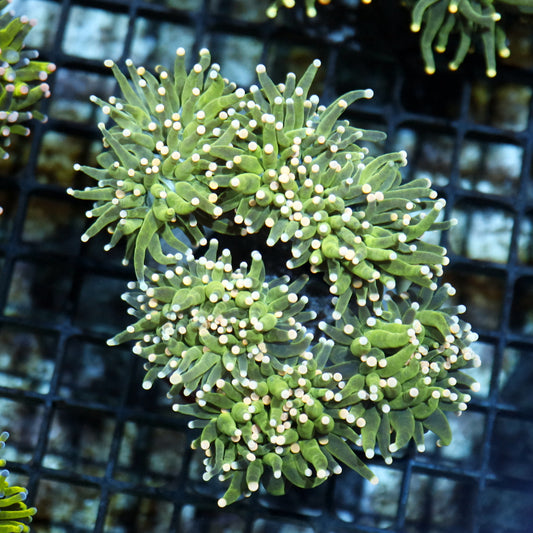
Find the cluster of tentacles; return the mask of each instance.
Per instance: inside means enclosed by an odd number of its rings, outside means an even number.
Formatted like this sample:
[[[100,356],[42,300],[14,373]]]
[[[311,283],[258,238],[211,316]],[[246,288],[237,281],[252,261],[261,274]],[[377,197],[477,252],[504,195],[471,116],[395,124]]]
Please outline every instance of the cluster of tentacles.
[[[431,74],[435,72],[435,62],[433,52],[444,53],[447,49],[450,41],[456,41],[452,36],[457,36],[457,42],[455,46],[455,55],[448,65],[451,70],[457,70],[475,43],[480,43],[485,59],[487,77],[492,77],[496,76],[496,55],[506,59],[510,55],[505,30],[505,26],[501,21],[503,16],[499,11],[508,9],[527,14],[533,14],[533,3],[529,0],[518,1],[494,0],[412,0],[407,2],[407,6],[412,10],[411,31],[416,32],[421,31],[421,50],[425,65],[426,73]]]
[[[9,155],[6,149],[10,144],[12,135],[29,135],[30,130],[24,123],[31,119],[44,120],[45,117],[36,107],[40,100],[50,96],[50,88],[47,82],[48,75],[56,70],[55,64],[44,61],[37,61],[38,52],[34,50],[28,50],[24,48],[24,41],[28,33],[35,26],[36,21],[26,16],[16,17],[9,11],[4,11],[0,16],[0,138],[2,139],[0,149],[0,158],[7,159]],[[0,0],[0,12],[4,10],[9,4],[11,0]]]
[[[167,380],[174,411],[191,417],[190,427],[201,431],[192,446],[205,452],[205,480],[216,476],[230,485],[218,504],[224,506],[263,487],[272,494],[283,494],[287,483],[302,487],[314,487],[348,466],[373,483],[378,481],[358,453],[372,459],[377,449],[387,463],[412,440],[422,452],[425,432],[434,432],[445,446],[452,437],[445,412],[462,413],[478,385],[464,370],[480,363],[469,346],[477,337],[459,316],[465,309],[452,303],[453,288],[438,281],[448,261],[445,249],[422,239],[426,232],[450,227],[440,217],[445,205],[426,179],[403,182],[399,169],[407,163],[405,151],[371,157],[361,143],[383,140],[382,132],[361,130],[340,117],[354,100],[372,97],[371,90],[353,91],[324,107],[310,90],[320,62],[313,62],[299,80],[292,73],[276,85],[261,64],[257,68],[258,84],[245,91],[224,79],[205,48],[191,71],[186,70],[184,49],[178,49],[174,69],[157,68],[157,76],[126,61],[127,75],[109,61],[123,94],[106,102],[93,98],[114,125],[100,125],[106,149],[98,159],[101,168],[75,166],[97,181],[94,186],[70,194],[94,202],[87,215],[94,221],[81,238],[85,241],[104,229],[112,235],[107,250],[124,239],[126,259],[133,259],[137,279],[123,296],[135,321],[108,342],[112,345],[134,340],[133,353],[145,359],[145,389],[158,380]],[[321,275],[332,296],[331,316],[317,325],[304,291],[307,277],[275,279],[267,272],[260,252],[253,252],[249,262],[234,263],[231,250],[220,249],[214,233],[249,239],[263,238],[277,253],[279,242],[291,245],[287,269],[308,266],[310,274]]]
[[[479,44],[482,48],[485,59],[487,76],[492,77],[496,76],[496,55],[506,59],[510,55],[505,30],[505,21],[501,22],[503,14],[533,15],[533,2],[529,0],[402,0],[401,4],[411,10],[411,29],[414,33],[421,31],[420,47],[427,74],[434,74],[435,68],[434,50],[440,53],[446,52],[450,42],[455,49],[454,58],[447,64],[451,70],[457,70],[473,46]],[[296,0],[275,0],[267,10],[267,16],[273,18],[277,16],[280,7],[293,8],[296,4]],[[315,5],[328,5],[332,0],[305,0],[305,11],[308,17],[316,17],[318,13]],[[362,0],[361,4],[371,4],[373,0]]]

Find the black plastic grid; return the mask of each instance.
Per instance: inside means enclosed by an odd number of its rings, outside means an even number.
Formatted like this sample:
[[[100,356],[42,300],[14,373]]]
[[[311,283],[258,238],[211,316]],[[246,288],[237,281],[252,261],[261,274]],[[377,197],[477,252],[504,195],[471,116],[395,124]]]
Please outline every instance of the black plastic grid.
[[[47,18],[36,43],[42,57],[57,63],[52,99],[44,103],[51,120],[45,125],[35,125],[31,140],[20,141],[11,160],[0,167],[0,203],[6,211],[0,220],[0,414],[3,426],[11,431],[9,467],[30,489],[30,502],[40,508],[33,527],[40,532],[228,532],[259,533],[276,529],[285,532],[525,533],[533,529],[533,403],[527,398],[533,371],[533,308],[530,303],[533,290],[533,201],[531,183],[533,168],[533,71],[527,63],[503,65],[496,80],[484,79],[482,61],[470,59],[459,74],[440,73],[430,78],[423,74],[415,39],[406,32],[407,16],[389,1],[364,10],[325,11],[323,21],[307,21],[298,8],[273,23],[264,19],[265,0],[174,0],[143,2],[136,0],[14,0],[15,9],[36,11]],[[185,420],[171,414],[161,389],[142,391],[140,363],[124,348],[107,348],[104,341],[128,321],[119,297],[132,273],[120,265],[120,251],[104,254],[101,238],[81,246],[86,205],[66,196],[65,187],[85,184],[71,169],[73,162],[92,162],[98,149],[97,111],[86,103],[91,92],[103,97],[112,93],[115,85],[101,62],[109,56],[118,61],[130,57],[149,68],[171,56],[177,46],[186,46],[193,61],[197,50],[207,45],[225,73],[245,85],[253,82],[254,65],[262,61],[278,80],[288,69],[300,72],[316,56],[324,61],[317,89],[326,102],[348,89],[371,86],[377,92],[374,101],[352,106],[348,116],[358,125],[379,127],[389,134],[385,149],[408,149],[407,177],[424,173],[434,178],[459,225],[443,237],[452,261],[446,276],[458,288],[458,300],[468,306],[467,317],[479,333],[484,366],[479,378],[487,384],[464,416],[454,419],[454,439],[463,444],[452,451],[430,449],[424,456],[410,450],[390,467],[375,459],[375,468],[382,481],[377,490],[349,471],[312,491],[291,490],[284,499],[259,495],[221,510],[215,504],[221,487],[201,481],[201,457],[191,454]],[[87,35],[83,20],[100,20],[103,12],[116,16],[110,25],[104,21],[99,34]],[[140,41],[143,27],[153,36],[153,41]],[[345,28],[357,21],[358,34],[350,35]]]

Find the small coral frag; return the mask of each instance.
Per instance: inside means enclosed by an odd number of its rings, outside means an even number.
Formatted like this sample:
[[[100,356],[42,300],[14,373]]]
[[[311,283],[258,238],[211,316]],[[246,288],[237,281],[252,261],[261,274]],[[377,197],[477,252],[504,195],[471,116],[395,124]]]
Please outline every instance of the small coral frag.
[[[30,529],[28,524],[32,522],[32,517],[38,511],[33,507],[29,507],[24,503],[27,497],[27,489],[17,486],[10,486],[8,481],[9,471],[5,469],[0,472],[0,531],[4,533],[29,533]],[[0,433],[0,449],[4,448],[5,442],[10,434],[6,432]],[[0,459],[0,467],[4,467],[6,463],[5,459]]]
[[[406,162],[405,151],[373,157],[358,142],[384,140],[382,132],[360,130],[339,118],[350,102],[371,96],[371,91],[352,91],[325,107],[309,92],[320,62],[314,61],[299,80],[290,72],[283,83],[275,84],[262,65],[257,67],[258,84],[244,92],[222,77],[205,49],[190,73],[184,69],[184,52],[179,48],[173,74],[160,67],[160,80],[127,62],[130,81],[111,63],[125,99],[95,100],[117,124],[108,129],[101,125],[107,150],[98,159],[103,168],[78,167],[97,180],[96,186],[69,193],[96,202],[88,215],[97,219],[81,239],[85,240],[106,227],[112,235],[109,247],[126,237],[126,257],[133,257],[137,278],[124,296],[136,321],[109,341],[110,345],[135,340],[134,353],[145,359],[145,389],[161,378],[170,384],[168,395],[176,412],[192,417],[190,428],[202,429],[193,446],[205,451],[206,480],[216,476],[230,484],[218,505],[224,506],[263,487],[272,494],[283,494],[287,484],[314,488],[346,465],[374,483],[378,480],[353,450],[355,444],[370,460],[378,449],[385,461],[412,441],[423,451],[425,432],[434,432],[442,445],[450,444],[451,434],[445,412],[462,413],[479,385],[462,370],[480,364],[469,346],[477,337],[458,316],[465,310],[448,302],[454,290],[437,282],[448,262],[445,249],[422,240],[427,231],[446,229],[450,223],[438,221],[444,205],[426,179],[402,183],[400,169]],[[304,310],[308,298],[300,295],[306,279],[270,279],[258,251],[253,252],[251,262],[233,266],[230,250],[219,252],[217,240],[193,252],[174,232],[180,229],[193,245],[206,245],[208,233],[217,232],[248,238],[266,228],[268,247],[284,241],[292,246],[288,268],[309,266],[311,273],[322,273],[332,296],[332,315],[318,324],[319,339],[313,331],[316,313]],[[159,266],[145,266],[148,254]],[[164,254],[161,241],[172,248]]]
[[[24,40],[30,30],[36,23],[35,19],[30,19],[26,16],[14,17],[12,12],[7,11],[0,14],[0,135],[2,142],[0,149],[0,157],[6,159],[9,155],[6,150],[10,143],[12,134],[27,136],[31,130],[22,124],[30,119],[45,120],[45,116],[35,108],[40,99],[50,97],[50,89],[47,81],[49,74],[55,71],[55,64],[36,60],[39,54],[34,50],[24,50]],[[4,10],[9,4],[11,0],[0,0],[0,11]]]

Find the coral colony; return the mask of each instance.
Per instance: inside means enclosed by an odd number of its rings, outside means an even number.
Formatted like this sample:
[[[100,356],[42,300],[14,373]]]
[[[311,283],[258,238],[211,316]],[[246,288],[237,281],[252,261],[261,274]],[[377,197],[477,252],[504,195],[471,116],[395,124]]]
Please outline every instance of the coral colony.
[[[25,503],[27,492],[25,488],[14,486],[10,486],[8,482],[9,471],[5,469],[0,471],[0,531],[8,533],[14,532],[27,533],[30,531],[28,524],[32,521],[32,517],[36,512],[35,508],[28,508]],[[6,432],[0,433],[0,449],[5,448],[5,442],[10,435]],[[6,463],[5,459],[0,459],[0,467],[4,467]]]
[[[470,50],[473,43],[480,41],[485,57],[487,77],[496,76],[496,55],[505,58],[509,57],[510,51],[506,44],[506,33],[499,22],[503,16],[496,10],[495,3],[500,8],[524,14],[533,14],[533,0],[407,0],[402,2],[411,12],[411,31],[416,32],[422,31],[421,38],[421,50],[427,74],[435,73],[435,63],[433,49],[442,54],[447,50],[450,35],[459,35],[454,58],[447,65],[452,70],[457,70]],[[277,16],[280,7],[293,8],[296,4],[295,0],[275,0],[267,10],[267,16],[273,18]],[[306,15],[314,18],[317,14],[316,0],[305,0]],[[331,0],[318,0],[319,5],[331,4]],[[372,0],[362,0],[362,4],[371,4]]]
[[[10,143],[12,134],[27,136],[31,130],[22,123],[33,118],[44,121],[46,116],[34,108],[41,99],[50,97],[50,89],[46,81],[50,73],[55,72],[55,64],[36,60],[38,56],[38,51],[24,49],[24,39],[36,23],[35,19],[30,19],[26,16],[14,17],[12,12],[6,11],[0,15],[0,136],[1,140],[0,157],[7,159],[9,155],[6,150]],[[0,13],[9,4],[11,0],[0,0]]]
[[[272,494],[283,494],[288,483],[304,488],[315,487],[347,466],[375,484],[377,478],[354,450],[361,448],[366,458],[373,458],[376,448],[387,463],[411,441],[423,452],[425,432],[434,432],[443,446],[452,440],[445,412],[462,413],[479,385],[463,370],[480,364],[470,345],[478,337],[459,316],[465,309],[450,302],[454,288],[437,283],[448,261],[444,248],[421,240],[426,231],[446,229],[451,223],[438,220],[445,204],[424,178],[402,183],[399,169],[407,163],[405,151],[372,157],[360,143],[382,141],[384,133],[362,130],[339,118],[356,99],[372,97],[372,90],[351,91],[327,106],[320,105],[318,96],[308,94],[320,62],[314,61],[299,80],[290,72],[283,83],[275,84],[262,64],[257,67],[258,84],[245,91],[223,77],[205,48],[189,73],[185,66],[185,50],[178,48],[173,70],[157,67],[157,77],[127,60],[127,77],[112,61],[108,61],[123,94],[105,101],[92,97],[115,125],[99,124],[106,149],[98,158],[99,168],[75,165],[96,181],[95,186],[68,193],[95,203],[87,214],[93,222],[81,239],[85,241],[104,229],[111,234],[106,250],[125,239],[126,261],[132,258],[137,277],[124,296],[136,321],[107,342],[112,345],[134,340],[133,353],[146,360],[144,386],[148,390],[156,380],[167,380],[174,411],[191,417],[190,428],[199,431],[192,447],[205,452],[205,481],[215,477],[230,485],[218,503],[222,507],[263,487]],[[229,249],[219,249],[216,233],[259,239],[266,231],[266,245],[290,244],[288,270],[308,264],[310,273],[322,276],[332,295],[332,315],[314,328],[315,313],[306,309],[305,278],[269,277],[259,251],[252,252],[250,261],[235,265]]]

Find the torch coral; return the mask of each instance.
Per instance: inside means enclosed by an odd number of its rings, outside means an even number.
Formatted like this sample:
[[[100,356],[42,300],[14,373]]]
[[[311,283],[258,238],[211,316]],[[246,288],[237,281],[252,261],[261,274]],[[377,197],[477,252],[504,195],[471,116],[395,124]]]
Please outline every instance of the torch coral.
[[[463,389],[479,390],[479,384],[461,369],[480,366],[480,359],[470,348],[470,344],[478,338],[469,325],[456,316],[466,311],[463,306],[452,306],[448,300],[456,292],[448,283],[434,291],[413,286],[399,293],[388,292],[383,298],[386,309],[378,319],[362,307],[357,316],[348,311],[333,325],[323,322],[319,324],[320,329],[336,342],[331,358],[335,361],[356,362],[353,375],[359,384],[347,397],[345,388],[341,407],[350,407],[350,412],[371,413],[375,423],[362,427],[360,444],[369,458],[373,457],[376,441],[386,462],[393,461],[389,453],[401,449],[413,438],[420,452],[425,450],[423,434],[429,430],[438,436],[442,445],[451,443],[451,432],[443,411],[463,412],[471,398]],[[391,443],[391,434],[395,434],[395,440]]]
[[[509,57],[510,51],[506,43],[506,34],[500,11],[507,11],[529,15],[533,15],[533,2],[529,0],[407,0],[402,2],[411,12],[411,32],[421,32],[420,46],[426,72],[432,75],[435,71],[434,49],[439,53],[446,52],[451,36],[458,35],[459,38],[454,57],[448,65],[451,70],[457,70],[474,44],[480,40],[485,58],[487,77],[496,76],[496,55],[505,58]],[[272,18],[276,17],[279,7],[293,8],[296,0],[277,0],[267,9],[267,16]],[[306,14],[310,17],[316,17],[315,0],[306,0]],[[332,0],[319,0],[319,4],[329,4]],[[373,0],[362,0],[362,4],[371,4]]]
[[[407,163],[405,152],[365,158],[367,150],[356,145],[357,141],[383,141],[384,133],[351,127],[348,122],[338,123],[339,116],[353,100],[372,97],[372,90],[352,91],[324,108],[316,95],[307,96],[320,62],[316,60],[298,81],[292,73],[277,87],[260,64],[257,71],[261,87],[253,86],[248,94],[221,79],[217,66],[211,70],[207,92],[215,100],[202,99],[200,88],[210,57],[206,49],[200,52],[200,61],[187,76],[183,68],[184,50],[178,49],[174,75],[162,71],[159,83],[152,75],[127,63],[135,91],[115,65],[111,65],[125,95],[125,102],[112,97],[109,103],[93,98],[118,124],[108,131],[100,124],[108,150],[98,158],[104,169],[76,166],[98,181],[98,186],[68,193],[97,202],[86,216],[97,219],[81,238],[85,240],[114,223],[109,249],[125,235],[128,240],[127,257],[133,256],[137,277],[141,281],[146,250],[161,264],[171,260],[161,252],[160,238],[184,253],[184,246],[171,231],[180,228],[194,244],[206,244],[201,222],[221,233],[252,234],[265,226],[271,228],[267,242],[272,247],[280,240],[293,242],[289,269],[310,262],[314,272],[325,271],[334,295],[356,287],[361,294],[375,291],[376,280],[392,289],[398,275],[425,286],[435,287],[434,275],[439,275],[447,261],[444,248],[419,242],[419,237],[426,231],[448,227],[435,221],[444,205],[425,178],[402,186],[399,168]]]
[[[306,488],[315,487],[347,465],[373,483],[378,480],[353,449],[360,446],[368,459],[378,450],[388,464],[393,454],[413,440],[422,452],[425,432],[433,431],[444,446],[452,439],[445,412],[463,412],[478,384],[462,370],[480,363],[469,346],[477,337],[459,316],[465,309],[447,302],[454,288],[437,282],[448,262],[445,249],[421,239],[427,231],[446,229],[450,223],[437,219],[445,206],[426,178],[403,183],[399,169],[407,163],[405,151],[371,157],[359,141],[383,141],[384,133],[359,129],[339,117],[352,101],[373,96],[370,90],[352,91],[325,107],[309,92],[320,62],[313,62],[299,80],[290,72],[283,83],[275,84],[262,64],[257,67],[258,84],[246,92],[222,77],[205,49],[189,74],[184,67],[184,51],[179,48],[173,74],[159,67],[159,79],[127,60],[130,81],[110,62],[125,99],[111,98],[108,103],[92,98],[115,123],[110,129],[100,124],[107,150],[98,158],[102,169],[76,166],[97,180],[97,186],[69,193],[96,203],[88,215],[97,219],[82,237],[85,241],[107,226],[112,235],[109,247],[126,237],[126,257],[133,257],[137,281],[130,283],[124,297],[136,321],[107,342],[111,345],[136,340],[132,352],[146,360],[143,386],[149,389],[158,378],[167,381],[174,411],[191,417],[190,428],[202,430],[192,446],[205,451],[205,480],[216,476],[230,484],[218,505],[224,506],[263,487],[272,494],[283,494],[287,483]],[[331,316],[315,325],[316,313],[305,309],[308,298],[301,295],[308,278],[270,278],[260,253],[253,250],[250,262],[234,266],[230,249],[219,250],[216,238],[207,245],[208,233],[222,233],[242,238],[263,237],[271,248],[284,241],[292,246],[288,269],[309,266],[311,274],[322,273],[332,296]],[[188,243],[180,241],[176,229],[190,239]],[[157,265],[146,265],[148,252]]]
[[[28,525],[32,520],[32,516],[37,512],[34,507],[28,508],[25,502],[27,495],[27,489],[17,486],[10,486],[8,481],[9,471],[5,469],[0,472],[0,531],[7,533],[29,533],[30,530]],[[5,442],[10,434],[6,432],[0,433],[0,449],[5,447]],[[5,460],[0,458],[0,467],[5,466]]]
[[[39,55],[35,50],[24,50],[24,39],[37,21],[26,16],[14,17],[10,11],[0,14],[0,131],[3,147],[0,147],[0,156],[5,159],[10,156],[5,149],[9,146],[11,141],[10,136],[14,134],[27,136],[31,131],[21,123],[33,118],[44,121],[45,116],[39,111],[34,108],[41,98],[48,98],[50,94],[49,86],[46,82],[49,74],[55,71],[55,64],[36,60]],[[0,0],[0,11],[10,4],[10,0]]]
[[[95,206],[86,216],[97,219],[83,236],[81,240],[86,241],[106,227],[111,227],[112,238],[106,249],[113,247],[124,236],[128,242],[126,258],[133,257],[137,277],[142,279],[145,256],[147,251],[162,264],[165,260],[160,247],[160,238],[173,247],[184,252],[188,248],[173,235],[172,229],[180,228],[194,245],[207,243],[198,226],[198,219],[207,216],[216,218],[222,214],[222,209],[216,205],[217,197],[204,182],[195,178],[209,170],[212,159],[209,154],[211,143],[220,142],[215,133],[222,131],[232,134],[234,108],[246,93],[221,77],[218,64],[211,65],[209,50],[201,49],[199,61],[187,75],[185,68],[185,52],[182,47],[177,51],[173,74],[161,68],[159,72],[159,80],[142,67],[135,68],[131,61],[127,61],[128,72],[134,87],[111,60],[106,61],[118,80],[124,99],[112,97],[108,104],[95,97],[90,98],[117,124],[108,130],[103,123],[99,124],[106,145],[110,150],[101,154],[98,160],[103,169],[75,165],[75,170],[82,170],[97,181],[97,186],[81,191],[67,191],[76,197],[96,201]]]
[[[435,72],[435,64],[432,51],[433,47],[440,53],[446,51],[450,34],[455,31],[460,35],[454,59],[449,64],[450,70],[456,70],[463,61],[471,46],[472,38],[478,34],[482,41],[487,70],[487,76],[492,77],[496,76],[496,52],[502,57],[508,57],[510,52],[506,45],[506,38],[503,28],[497,23],[501,18],[501,14],[496,11],[492,1],[480,0],[452,0],[438,1],[419,0],[415,2],[410,2],[412,10],[411,30],[416,33],[423,27],[421,42],[421,49],[428,75]]]
[[[313,335],[306,333],[305,323],[317,317],[314,312],[302,312],[308,298],[297,295],[307,280],[303,277],[289,284],[288,277],[265,282],[265,266],[258,251],[253,253],[250,268],[244,261],[237,270],[233,270],[231,253],[227,248],[217,257],[217,240],[212,240],[206,253],[196,260],[190,251],[184,258],[180,253],[176,254],[176,263],[168,266],[163,275],[153,271],[148,281],[140,283],[143,291],[126,293],[123,298],[133,306],[130,312],[140,319],[107,343],[116,344],[131,340],[139,340],[132,351],[148,359],[148,369],[144,384],[145,388],[150,388],[154,378],[170,378],[172,396],[184,389],[186,396],[199,388],[210,391],[218,379],[244,378],[255,372],[249,365],[259,365],[268,375],[282,369],[287,362],[293,362],[310,344]]]
[[[375,142],[384,139],[384,133],[355,128],[347,121],[339,122],[339,118],[348,105],[361,98],[372,98],[372,90],[353,91],[340,97],[327,107],[319,106],[319,97],[307,94],[321,62],[315,59],[299,81],[291,72],[283,84],[276,86],[262,65],[256,67],[260,86],[252,86],[250,90],[253,100],[247,102],[245,113],[237,115],[243,126],[227,144],[217,143],[209,152],[227,162],[209,175],[211,187],[216,191],[229,184],[229,188],[219,194],[224,213],[235,213],[232,221],[223,216],[212,227],[224,233],[237,230],[243,235],[255,233],[264,226],[270,228],[266,245],[273,246],[279,241],[292,243],[292,259],[286,264],[290,269],[310,263],[312,272],[324,272],[334,295],[357,289],[364,306],[365,294],[377,294],[376,281],[392,290],[398,276],[428,287],[436,288],[434,276],[440,274],[447,261],[443,247],[427,245],[419,239],[427,231],[447,228],[450,224],[435,222],[445,204],[430,187],[429,179],[421,179],[402,185],[399,168],[406,164],[406,152],[390,153],[372,159],[357,143],[361,141]]]
[[[492,77],[496,76],[496,53],[501,57],[507,58],[511,53],[506,44],[506,37],[505,32],[500,22],[502,15],[496,10],[495,3],[504,8],[507,3],[519,10],[530,13],[533,3],[529,0],[508,1],[504,0],[495,1],[491,0],[408,0],[405,4],[407,8],[411,10],[411,31],[416,32],[422,31],[420,43],[421,52],[425,63],[425,69],[428,74],[433,74],[435,70],[435,63],[433,49],[440,53],[446,52],[451,35],[457,34],[459,38],[454,57],[448,65],[451,70],[456,70],[464,60],[474,41],[480,39],[485,57],[487,76]]]
[[[201,435],[194,441],[193,447],[203,449],[206,455],[204,480],[208,480],[217,474],[222,481],[229,480],[231,484],[218,503],[222,507],[235,501],[242,495],[258,490],[261,482],[270,493],[279,495],[285,492],[285,480],[301,488],[311,488],[319,485],[332,475],[342,473],[341,463],[350,467],[373,483],[377,483],[377,478],[348,445],[345,439],[356,441],[357,436],[343,417],[345,410],[337,408],[342,398],[341,388],[344,384],[339,374],[326,373],[322,369],[334,342],[321,340],[311,351],[302,353],[300,361],[294,365],[285,365],[282,371],[266,377],[257,372],[256,379],[236,380],[217,380],[216,391],[211,393],[196,392],[196,405],[173,404],[176,411],[196,416],[200,420],[189,423],[192,428],[202,427]],[[352,424],[361,423],[364,419],[347,414]]]

